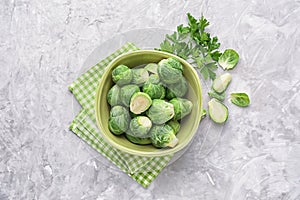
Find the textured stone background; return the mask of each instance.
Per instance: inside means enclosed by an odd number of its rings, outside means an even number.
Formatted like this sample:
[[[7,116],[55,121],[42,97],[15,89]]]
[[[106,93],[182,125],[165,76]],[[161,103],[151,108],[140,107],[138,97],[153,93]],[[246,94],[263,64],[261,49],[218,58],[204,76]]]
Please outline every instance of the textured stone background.
[[[275,0],[185,1],[180,0],[160,1],[137,0],[133,1],[94,1],[90,0],[84,1],[56,0],[48,1],[30,0],[1,0],[0,5],[0,169],[0,199],[173,199],[250,199],[274,199],[291,200],[300,199],[300,40],[300,0]],[[196,140],[182,157],[164,170],[148,189],[144,189],[124,174],[102,162],[99,155],[68,130],[68,126],[75,114],[72,105],[72,95],[67,91],[67,87],[78,75],[86,58],[97,46],[117,33],[139,28],[152,27],[175,29],[176,25],[185,22],[187,11],[198,17],[202,13],[211,21],[210,31],[219,36],[223,48],[235,48],[240,53],[240,63],[233,72],[234,78],[229,90],[234,91],[246,91],[251,95],[252,105],[246,109],[238,108],[228,103],[231,112],[229,120],[213,151],[204,158],[199,155],[199,146]]]

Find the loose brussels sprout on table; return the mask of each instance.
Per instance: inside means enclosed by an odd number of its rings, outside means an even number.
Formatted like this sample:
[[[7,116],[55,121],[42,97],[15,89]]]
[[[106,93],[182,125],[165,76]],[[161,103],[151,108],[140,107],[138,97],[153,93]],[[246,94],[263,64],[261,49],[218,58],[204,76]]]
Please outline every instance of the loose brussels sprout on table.
[[[127,109],[121,106],[113,106],[110,112],[109,123],[109,128],[114,134],[119,135],[123,133],[128,129],[130,121],[130,115]]]
[[[107,99],[108,103],[112,106],[119,105],[121,104],[120,91],[120,87],[118,85],[114,85],[109,91],[107,95]]]
[[[131,85],[126,85],[121,88],[120,91],[120,98],[124,106],[129,107],[132,95],[140,91],[140,89],[137,85],[129,84]]]
[[[137,116],[131,120],[129,128],[130,128],[130,133],[131,131],[132,136],[143,138],[145,138],[149,137],[148,131],[149,132],[152,126],[152,122],[151,121],[148,117],[144,116]]]
[[[148,79],[149,78],[149,74],[147,70],[143,68],[139,68],[137,69],[132,69],[132,83],[137,85],[141,85],[145,83]]]
[[[170,126],[166,124],[162,125],[157,125],[152,128],[150,132],[151,134],[151,138],[152,144],[156,147],[160,148],[167,147],[174,147],[178,142],[178,140],[174,133],[174,131],[171,126]]]
[[[112,72],[112,79],[115,84],[109,90],[107,94],[107,101],[111,107],[109,118],[108,127],[113,134],[118,135],[125,133],[125,137],[134,144],[145,145],[151,144],[155,147],[159,148],[170,147],[174,147],[178,142],[176,135],[179,131],[180,127],[180,120],[191,112],[193,106],[192,102],[184,98],[188,91],[188,84],[183,74],[183,65],[176,59],[174,58],[162,59],[158,64],[154,63],[150,63],[143,67],[131,69],[124,65],[117,66]]]
[[[132,80],[133,75],[132,74],[132,70],[126,66],[124,65],[118,65],[112,72],[112,78],[113,82],[120,86],[122,85],[129,84]]]
[[[174,117],[174,106],[170,103],[166,102],[168,101],[158,99],[154,99],[152,104],[146,114],[151,120],[154,124],[162,124],[168,121]]]
[[[152,74],[154,75],[151,75],[146,83],[144,84],[142,89],[144,93],[147,93],[151,98],[152,99],[163,99],[165,96],[165,90],[164,86],[160,83],[159,84],[159,79],[158,75]]]

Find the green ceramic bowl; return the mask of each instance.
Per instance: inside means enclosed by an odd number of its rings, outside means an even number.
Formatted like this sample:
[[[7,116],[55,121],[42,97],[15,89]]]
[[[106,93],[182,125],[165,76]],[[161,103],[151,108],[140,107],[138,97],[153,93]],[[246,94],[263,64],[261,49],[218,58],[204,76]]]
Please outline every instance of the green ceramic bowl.
[[[201,119],[202,103],[202,95],[200,83],[197,73],[193,67],[186,61],[174,55],[160,51],[150,50],[137,50],[139,51],[130,52],[122,55],[113,60],[108,66],[100,81],[96,92],[95,113],[97,121],[97,125],[106,141],[116,148],[124,152],[135,155],[151,157],[162,156],[175,153],[181,150],[189,144],[196,132]],[[110,132],[108,125],[110,107],[107,101],[107,93],[114,83],[113,83],[111,75],[114,68],[121,64],[126,65],[131,68],[144,64],[151,63],[157,63],[161,60],[170,57],[176,58],[184,65],[184,71],[183,73],[189,83],[189,91],[186,98],[192,101],[194,105],[191,113],[182,120],[181,128],[177,135],[179,142],[174,148],[168,148],[158,149],[151,145],[137,145],[130,142],[123,136],[117,136]]]

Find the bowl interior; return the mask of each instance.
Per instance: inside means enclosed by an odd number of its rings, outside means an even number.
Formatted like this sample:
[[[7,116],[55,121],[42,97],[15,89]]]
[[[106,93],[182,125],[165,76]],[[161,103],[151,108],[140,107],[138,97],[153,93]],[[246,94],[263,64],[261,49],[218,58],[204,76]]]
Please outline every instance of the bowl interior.
[[[131,154],[142,156],[147,156],[149,157],[166,155],[174,153],[182,149],[190,142],[197,130],[201,117],[202,103],[201,88],[197,73],[185,60],[171,54],[159,51],[151,50],[141,50],[121,55],[109,64],[98,86],[96,94],[95,111],[98,126],[105,139],[112,145],[118,149]],[[151,145],[137,145],[130,142],[123,136],[117,136],[110,132],[108,125],[110,106],[107,102],[107,93],[114,83],[112,81],[111,75],[114,68],[121,64],[126,65],[131,68],[144,64],[151,63],[157,63],[161,60],[170,57],[175,57],[183,64],[184,68],[184,73],[183,73],[189,84],[189,91],[185,98],[191,100],[194,106],[193,107],[192,112],[181,121],[181,128],[177,135],[179,142],[174,148],[157,149]]]

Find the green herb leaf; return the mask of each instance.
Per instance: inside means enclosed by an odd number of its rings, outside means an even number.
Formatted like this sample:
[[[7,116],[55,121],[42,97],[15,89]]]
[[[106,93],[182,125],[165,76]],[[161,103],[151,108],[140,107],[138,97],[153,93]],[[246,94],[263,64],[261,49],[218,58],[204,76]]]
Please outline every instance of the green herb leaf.
[[[204,79],[210,79],[214,80],[216,76],[215,70],[218,68],[217,62],[222,54],[218,50],[220,44],[217,37],[211,37],[210,33],[204,31],[209,24],[208,20],[203,16],[197,21],[190,13],[187,14],[188,20],[188,26],[184,27],[182,24],[177,27],[177,31],[170,35],[166,35],[166,39],[160,44],[160,49],[156,49],[163,51],[174,54],[188,61],[192,64],[194,64],[194,67],[199,69]]]
[[[246,107],[250,104],[250,100],[248,95],[245,93],[231,93],[230,95],[230,99],[232,103],[238,106],[242,107]]]

